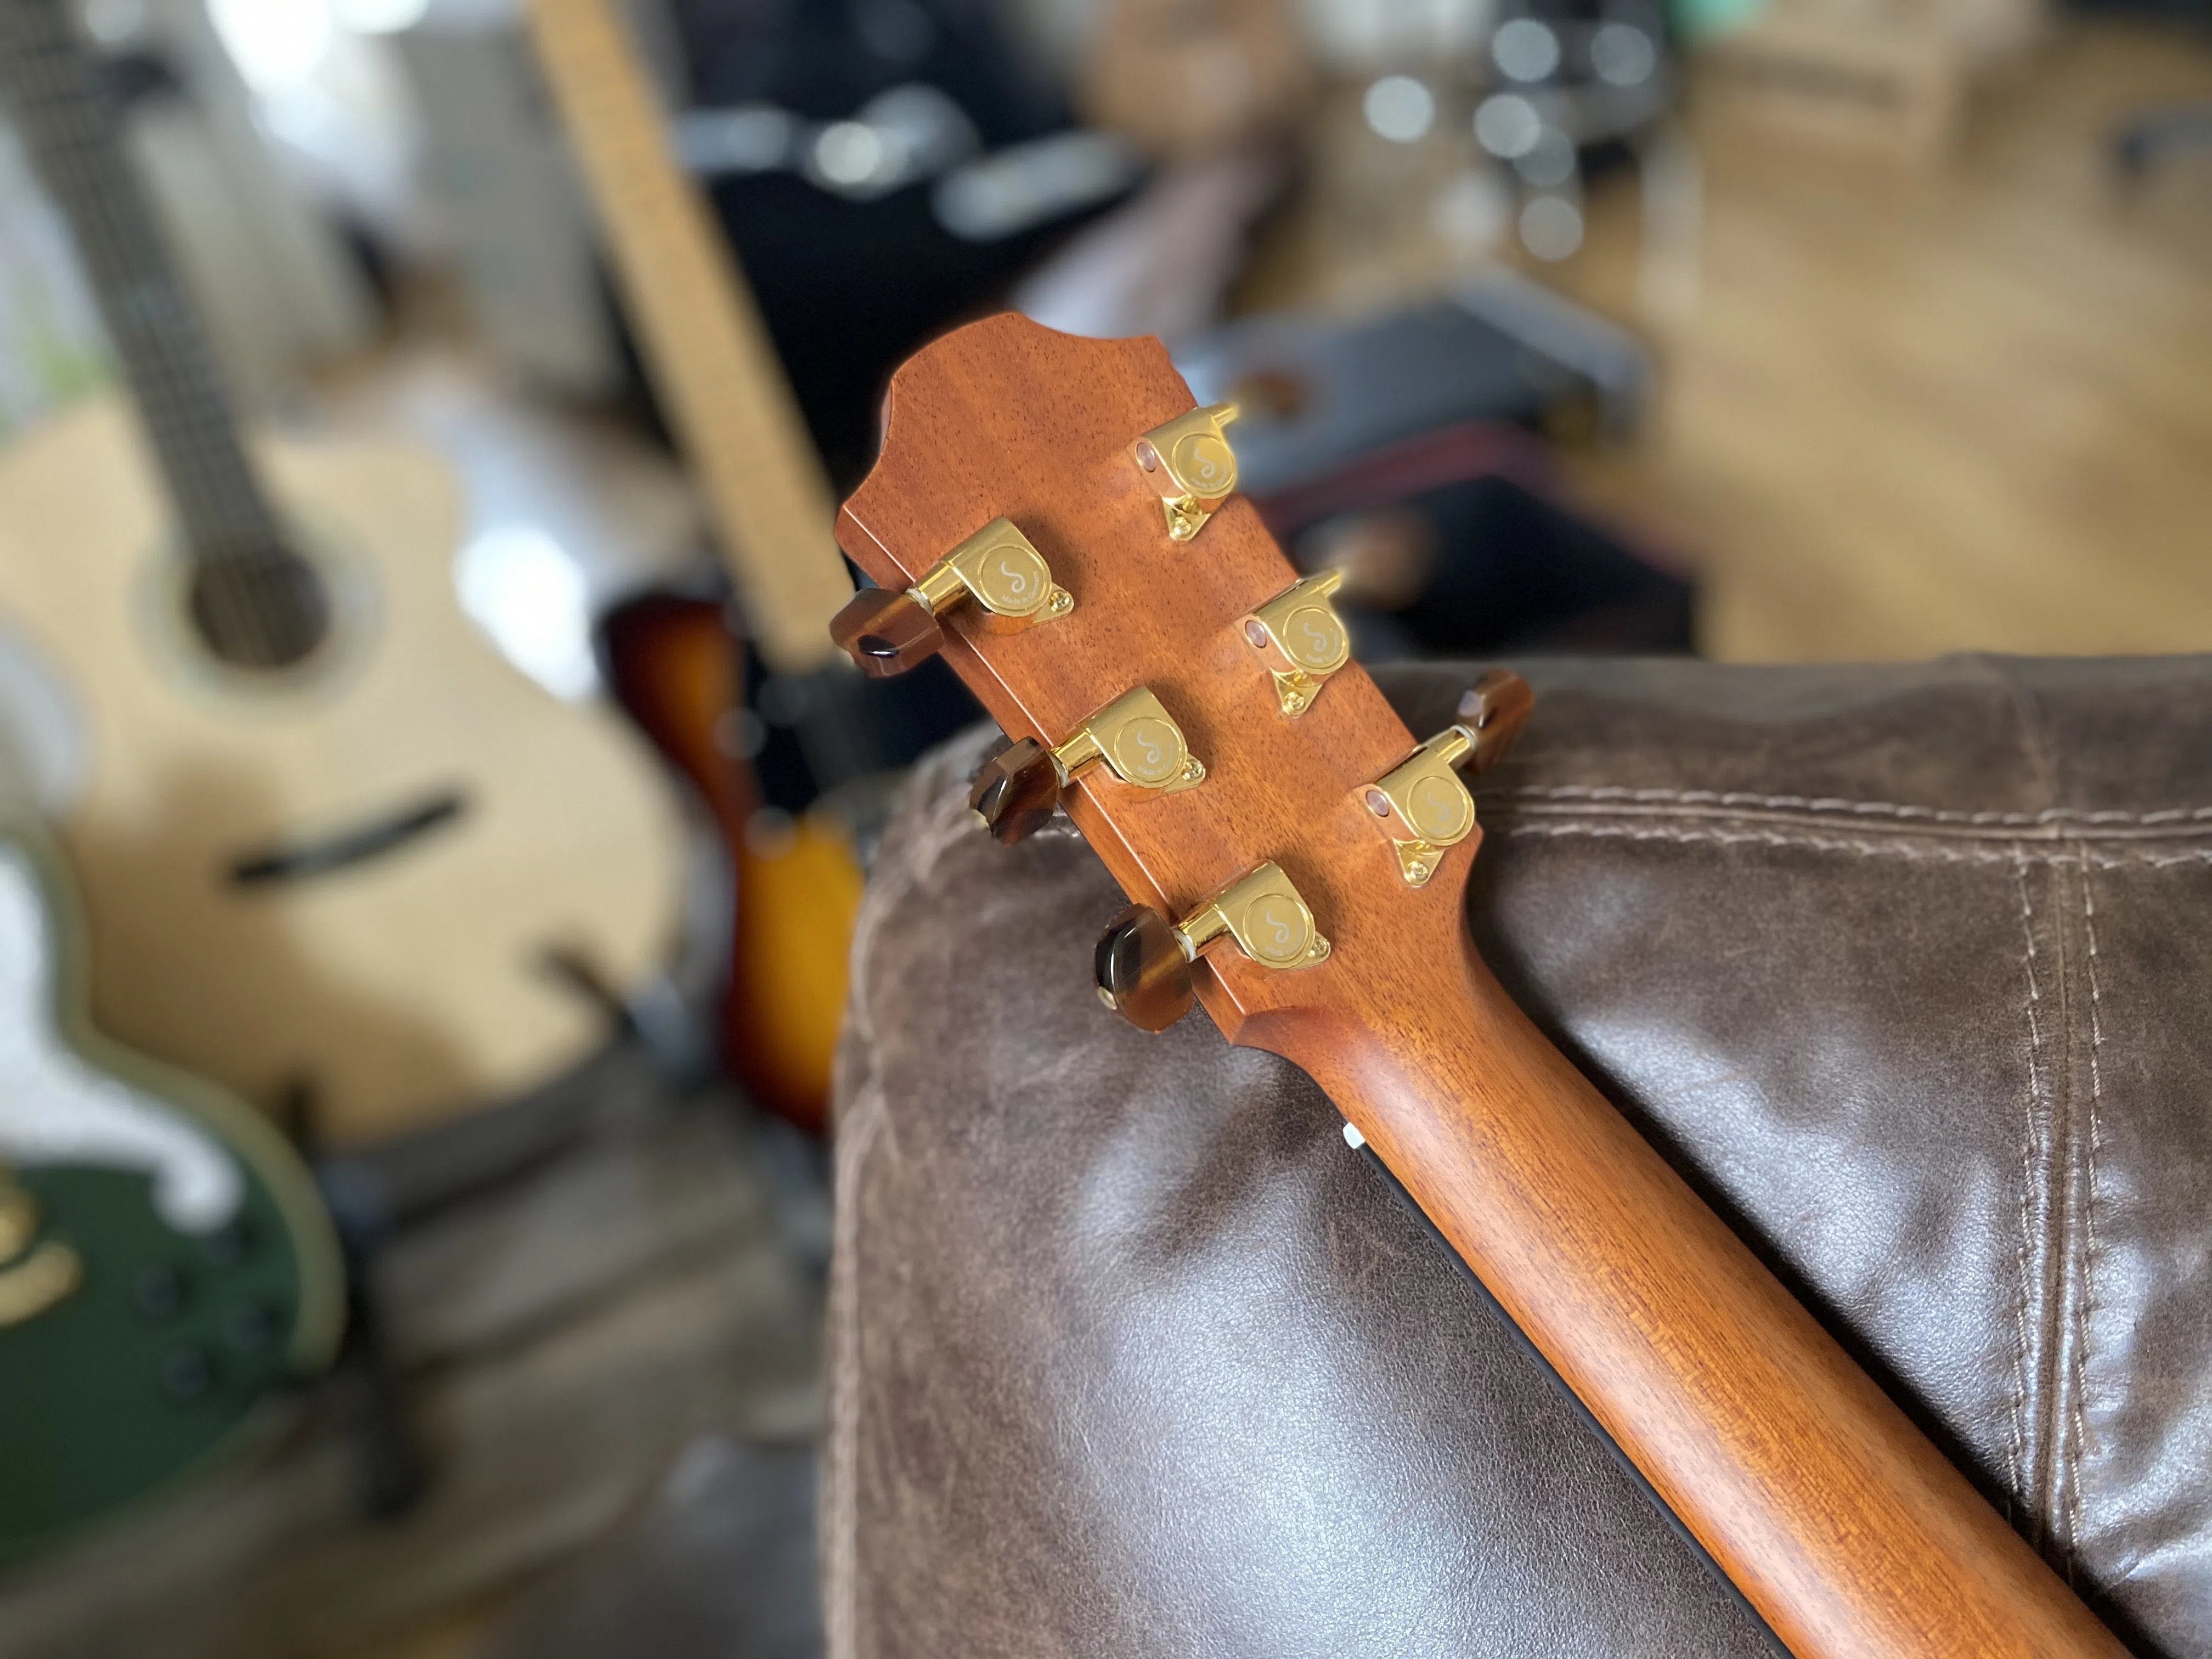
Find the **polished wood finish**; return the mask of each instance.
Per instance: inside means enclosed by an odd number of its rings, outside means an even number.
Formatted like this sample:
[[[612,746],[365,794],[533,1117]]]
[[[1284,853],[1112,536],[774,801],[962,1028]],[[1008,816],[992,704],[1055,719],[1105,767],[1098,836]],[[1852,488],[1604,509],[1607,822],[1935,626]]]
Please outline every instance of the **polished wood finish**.
[[[2118,1656],[2119,1645],[1662,1159],[1514,1007],[1474,953],[1463,919],[1463,885],[1480,832],[1453,848],[1427,887],[1409,888],[1362,799],[1364,785],[1407,756],[1414,739],[1357,665],[1334,675],[1302,720],[1285,720],[1235,622],[1293,575],[1249,502],[1232,499],[1190,544],[1168,540],[1153,494],[1127,458],[1130,438],[1190,408],[1193,398],[1157,341],[1079,341],[1004,315],[942,338],[902,368],[890,386],[883,458],[840,515],[842,544],[879,583],[902,586],[978,525],[1005,514],[1029,536],[1078,604],[1054,629],[994,636],[950,625],[945,653],[1012,736],[1058,741],[1103,700],[1141,683],[1171,706],[1211,774],[1199,788],[1152,794],[1085,777],[1067,793],[1067,811],[1133,900],[1171,917],[1269,858],[1293,879],[1336,948],[1319,966],[1273,974],[1223,948],[1196,966],[1199,994],[1228,1037],[1290,1057],[1321,1084],[1506,1310],[1799,1659]]]
[[[824,628],[853,587],[828,532],[834,505],[826,477],[744,281],[696,187],[678,169],[665,135],[665,118],[611,0],[532,0],[527,10],[536,46],[605,230],[628,314],[641,336],[648,371],[702,489],[748,611],[748,627],[770,667],[792,672],[821,665],[831,654]]]

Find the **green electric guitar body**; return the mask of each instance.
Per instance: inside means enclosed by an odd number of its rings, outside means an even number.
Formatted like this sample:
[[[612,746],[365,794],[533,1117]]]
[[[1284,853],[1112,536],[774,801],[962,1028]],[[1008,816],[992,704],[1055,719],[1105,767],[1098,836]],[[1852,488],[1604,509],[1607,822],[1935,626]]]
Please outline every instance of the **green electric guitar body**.
[[[307,1172],[265,1119],[217,1088],[112,1045],[90,1028],[73,896],[52,852],[22,821],[0,818],[0,1563],[69,1534],[199,1468],[248,1429],[276,1390],[326,1364],[339,1336],[343,1304],[340,1255]]]

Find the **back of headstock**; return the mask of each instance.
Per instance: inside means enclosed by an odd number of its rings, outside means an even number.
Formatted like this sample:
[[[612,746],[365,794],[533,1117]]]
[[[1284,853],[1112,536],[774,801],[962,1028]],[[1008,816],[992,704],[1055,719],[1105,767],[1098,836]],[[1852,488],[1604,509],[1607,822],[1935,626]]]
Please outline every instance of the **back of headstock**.
[[[1471,689],[1455,725],[1419,745],[1349,654],[1327,603],[1328,577],[1297,579],[1235,483],[1217,411],[1198,410],[1157,341],[1080,341],[1005,315],[967,327],[926,349],[893,379],[882,459],[840,515],[838,540],[884,590],[855,597],[836,630],[863,668],[884,672],[940,648],[1017,744],[979,778],[975,802],[1005,839],[1042,820],[1058,799],[1139,907],[1101,941],[1102,983],[1135,1023],[1156,1028],[1200,996],[1226,1036],[1283,1052],[1304,1067],[1676,1516],[1800,1659],[2121,1659],[2112,1636],[1613,1108],[1534,1029],[1475,961],[1461,920],[1463,884],[1480,834],[1459,770],[1497,758],[1528,710],[1527,687],[1503,674]]]
[[[1200,410],[1157,340],[1082,340],[1006,313],[959,330],[912,358],[891,381],[881,459],[839,515],[838,540],[884,592],[854,602],[843,640],[865,667],[899,666],[937,644],[1018,745],[979,799],[1008,838],[1058,799],[1134,902],[1182,931],[1131,920],[1101,947],[1100,971],[1136,1023],[1157,1027],[1173,1015],[1175,956],[1203,952],[1195,986],[1225,1034],[1237,1038],[1252,1018],[1291,1008],[1356,1005],[1419,989],[1461,957],[1460,892],[1480,832],[1451,765],[1495,757],[1526,710],[1525,690],[1493,680],[1425,767],[1376,787],[1417,752],[1415,739],[1347,652],[1322,577],[1303,583],[1234,482],[1218,411]],[[1209,914],[1207,902],[1271,862],[1297,896],[1288,906],[1271,875]],[[1164,712],[1199,765],[1186,765],[1158,722]],[[1433,842],[1407,827],[1426,812]]]

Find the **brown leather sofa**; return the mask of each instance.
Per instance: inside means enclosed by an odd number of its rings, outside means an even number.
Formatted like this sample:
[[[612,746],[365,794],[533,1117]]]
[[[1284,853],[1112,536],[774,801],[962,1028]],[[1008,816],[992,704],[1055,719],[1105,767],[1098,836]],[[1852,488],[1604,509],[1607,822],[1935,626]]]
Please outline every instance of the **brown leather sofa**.
[[[2212,659],[2108,661],[1965,659],[1871,670],[1574,660],[1527,665],[1540,703],[1519,751],[1480,792],[1486,831],[1469,905],[1480,949],[1522,1003],[1722,1209],[2132,1644],[2172,1659],[2212,1652]],[[1010,851],[973,828],[963,799],[981,734],[927,763],[877,865],[860,927],[842,1083],[823,1559],[832,1659],[1040,1656],[1755,1656],[1769,1640],[1675,1536],[1378,1176],[1346,1148],[1330,1103],[1287,1063],[1225,1045],[1202,1012],[1148,1038],[1101,1008],[1088,983],[1090,943],[1121,899],[1066,822]],[[1440,727],[1472,672],[1429,667],[1380,677],[1416,732]]]

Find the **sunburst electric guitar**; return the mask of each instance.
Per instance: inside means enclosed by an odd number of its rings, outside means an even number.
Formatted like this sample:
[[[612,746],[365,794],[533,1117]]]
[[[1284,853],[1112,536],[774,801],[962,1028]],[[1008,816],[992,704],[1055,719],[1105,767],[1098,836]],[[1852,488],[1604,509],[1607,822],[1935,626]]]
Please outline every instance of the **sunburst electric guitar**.
[[[605,1019],[544,965],[557,952],[620,987],[654,971],[675,927],[680,878],[678,823],[652,762],[610,712],[559,702],[500,659],[460,611],[453,580],[459,501],[445,466],[412,447],[246,440],[119,140],[118,116],[67,0],[0,0],[0,92],[76,240],[131,401],[96,400],[49,422],[0,455],[0,629],[65,692],[86,763],[62,837],[84,890],[96,1018],[115,1036],[266,1103],[306,1090],[328,1142],[374,1141],[544,1079],[600,1042]]]

